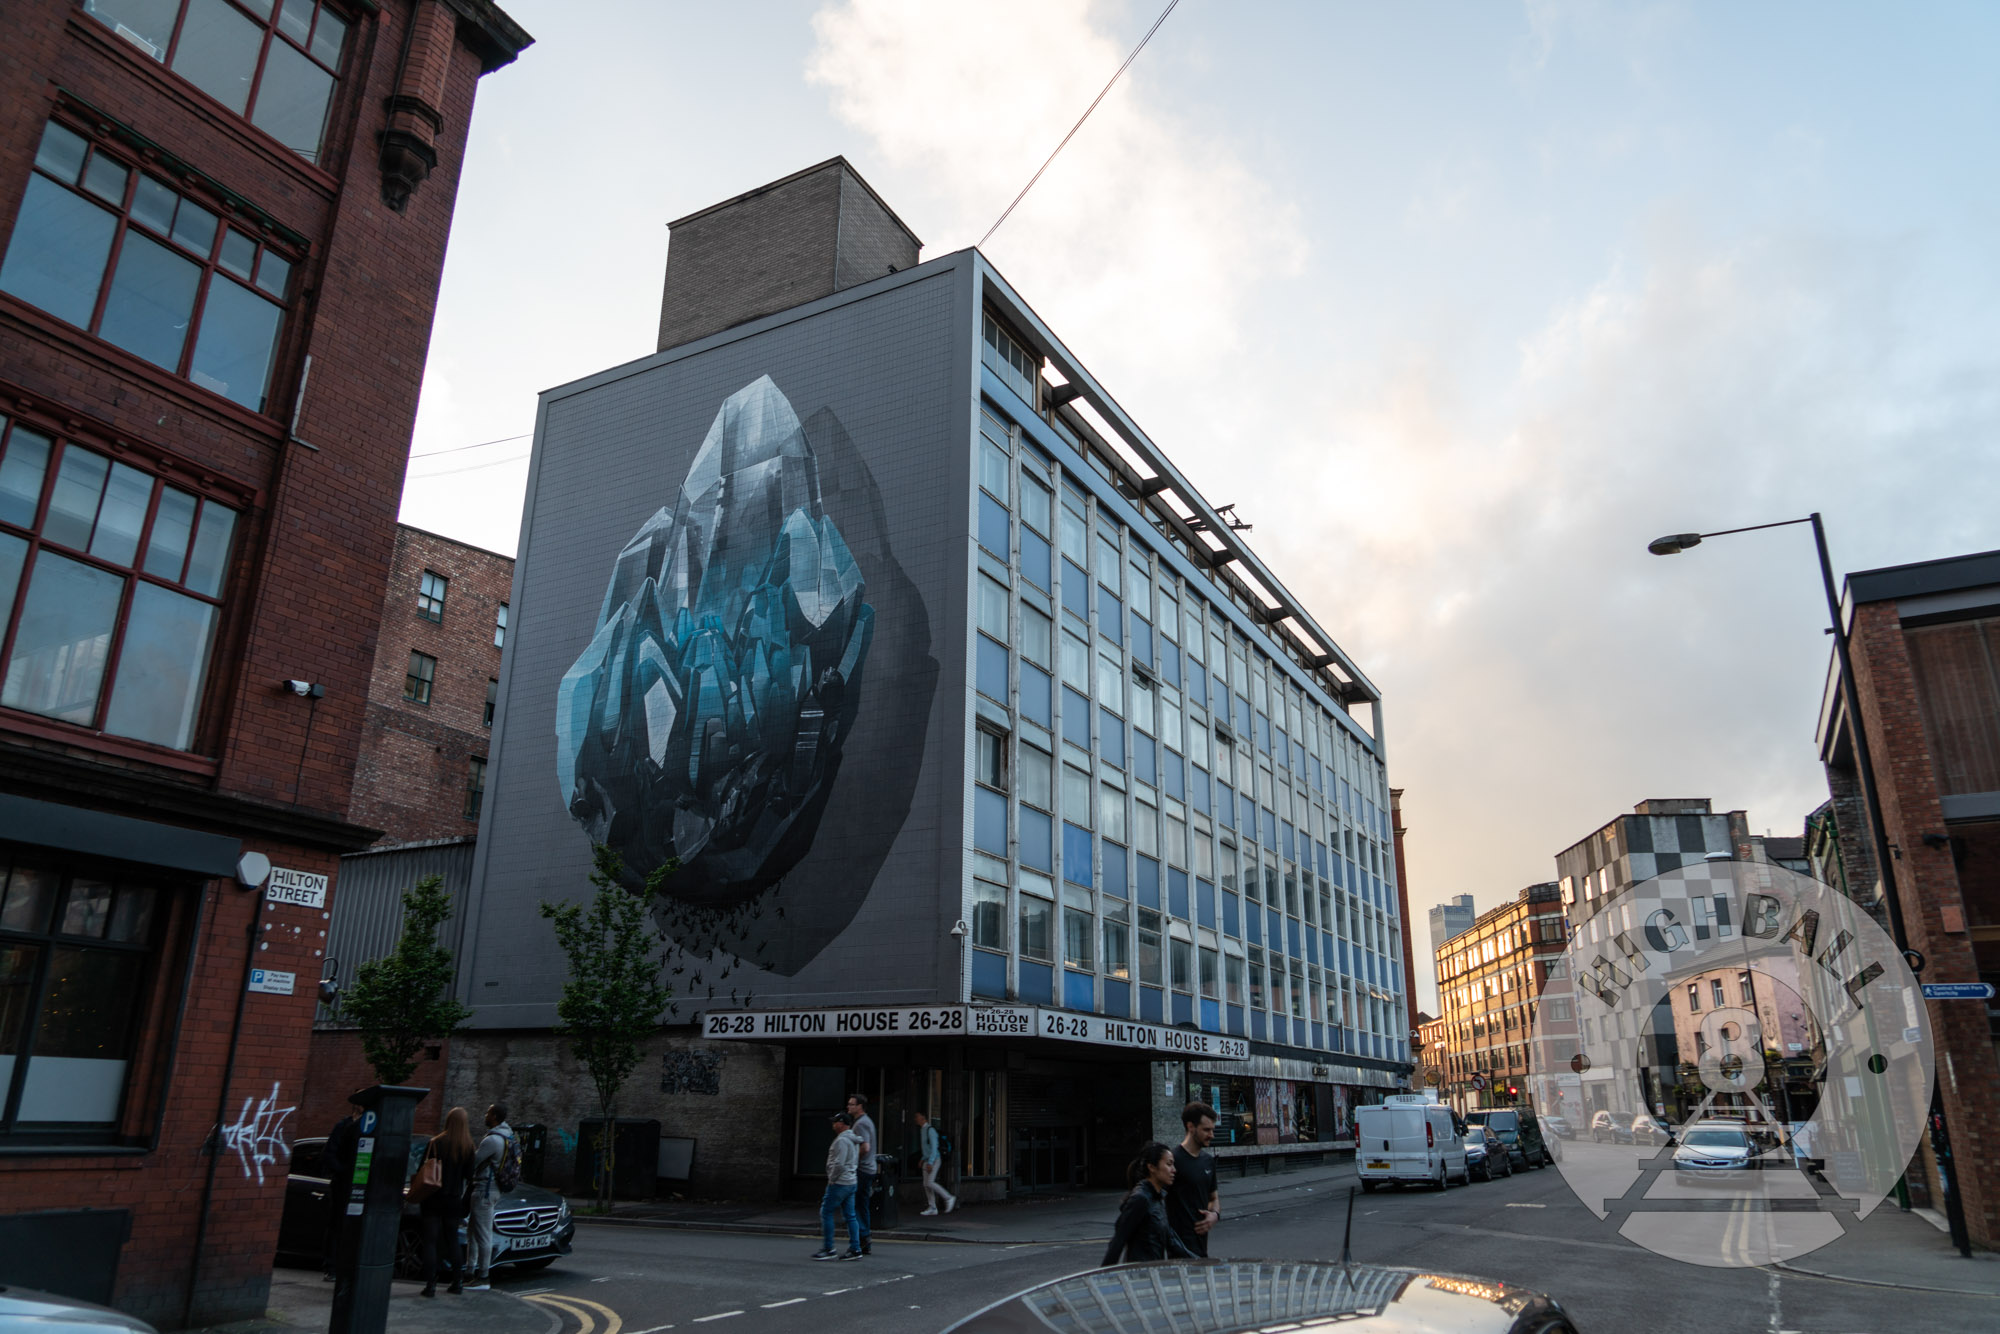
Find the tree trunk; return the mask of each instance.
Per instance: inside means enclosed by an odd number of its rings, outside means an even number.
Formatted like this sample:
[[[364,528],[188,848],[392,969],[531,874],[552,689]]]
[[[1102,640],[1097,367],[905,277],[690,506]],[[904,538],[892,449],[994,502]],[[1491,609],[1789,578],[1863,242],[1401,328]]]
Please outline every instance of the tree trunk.
[[[602,1162],[603,1166],[600,1202],[600,1212],[608,1216],[613,1208],[616,1159],[616,1112],[615,1101],[600,1100],[604,1110]]]

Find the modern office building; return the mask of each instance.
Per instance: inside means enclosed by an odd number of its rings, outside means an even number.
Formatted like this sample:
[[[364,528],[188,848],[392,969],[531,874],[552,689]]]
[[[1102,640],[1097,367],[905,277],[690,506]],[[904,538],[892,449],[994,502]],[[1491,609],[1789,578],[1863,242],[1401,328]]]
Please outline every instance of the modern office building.
[[[1561,976],[1567,934],[1558,886],[1552,882],[1527,886],[1510,900],[1476,918],[1471,926],[1449,938],[1434,954],[1442,1014],[1433,1027],[1439,1044],[1426,1050],[1425,1065],[1439,1067],[1444,1075],[1441,1095],[1462,1111],[1528,1103],[1530,1059],[1541,992],[1551,976]],[[1562,1105],[1537,1109],[1561,1113]]]
[[[350,818],[350,794],[399,496],[475,92],[481,76],[513,60],[530,38],[488,0],[85,1],[10,5],[0,12],[0,821],[0,1280],[110,1302],[158,1326],[224,1323],[264,1312],[339,857],[376,837]]]
[[[1429,912],[1431,946],[1435,952],[1456,936],[1471,928],[1478,915],[1472,894],[1460,894],[1441,904],[1433,906]]]
[[[920,1107],[949,1125],[968,1197],[1109,1181],[1137,1144],[1169,1128],[1191,1092],[1228,1109],[1232,1155],[1317,1154],[1352,1107],[1404,1083],[1410,1043],[1378,692],[1336,642],[978,251],[920,262],[918,239],[841,158],[672,223],[659,352],[543,394],[511,605],[521,639],[504,664],[461,983],[475,1027],[454,1042],[454,1101],[507,1092],[521,1119],[567,1126],[591,1107],[548,1033],[564,971],[538,904],[580,895],[595,842],[619,853],[633,887],[667,867],[652,913],[669,941],[677,1006],[650,1076],[624,1106],[694,1145],[694,1189],[765,1195],[817,1191],[829,1113],[855,1088],[869,1093],[892,1149]]]
[[[1844,705],[1837,657],[1831,667],[1818,732],[1832,800],[1809,825],[1814,864],[1843,877],[1840,886],[1887,924],[1892,893],[1911,947],[1924,957],[1923,983],[2000,983],[2000,552],[1987,552],[1849,574],[1843,599],[1855,677],[1892,869],[1886,885],[1878,870],[1866,798],[1854,761],[1854,721]],[[1937,1083],[1970,1242],[1985,1249],[2000,1247],[2000,1001],[1926,1000],[1926,1022],[1938,1057]],[[1927,1136],[1909,1177],[1913,1193],[1942,1209],[1935,1141]]]

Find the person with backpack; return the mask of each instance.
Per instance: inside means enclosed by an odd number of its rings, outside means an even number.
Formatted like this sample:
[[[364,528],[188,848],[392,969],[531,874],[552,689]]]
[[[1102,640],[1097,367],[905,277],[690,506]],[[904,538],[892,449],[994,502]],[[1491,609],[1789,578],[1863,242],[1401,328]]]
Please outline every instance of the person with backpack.
[[[498,1199],[519,1187],[521,1162],[519,1142],[507,1120],[509,1108],[503,1103],[494,1103],[485,1112],[486,1129],[473,1161],[468,1236],[471,1252],[467,1265],[473,1273],[467,1287],[472,1290],[488,1290],[495,1246],[494,1215]]]
[[[944,1156],[950,1152],[950,1143],[932,1123],[928,1113],[918,1110],[914,1115],[919,1128],[922,1171],[927,1208],[922,1211],[922,1217],[939,1215],[938,1200],[944,1201],[943,1213],[948,1214],[955,1209],[958,1199],[936,1181]]]

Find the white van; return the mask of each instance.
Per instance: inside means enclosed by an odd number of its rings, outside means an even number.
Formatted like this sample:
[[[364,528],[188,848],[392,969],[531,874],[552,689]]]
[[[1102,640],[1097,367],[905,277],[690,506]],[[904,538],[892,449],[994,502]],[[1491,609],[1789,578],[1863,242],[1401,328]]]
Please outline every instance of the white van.
[[[1413,1099],[1357,1108],[1354,1114],[1356,1129],[1356,1166],[1364,1192],[1372,1192],[1378,1185],[1401,1182],[1427,1185],[1442,1191],[1451,1180],[1470,1183],[1470,1171],[1462,1138],[1456,1134],[1449,1108]]]

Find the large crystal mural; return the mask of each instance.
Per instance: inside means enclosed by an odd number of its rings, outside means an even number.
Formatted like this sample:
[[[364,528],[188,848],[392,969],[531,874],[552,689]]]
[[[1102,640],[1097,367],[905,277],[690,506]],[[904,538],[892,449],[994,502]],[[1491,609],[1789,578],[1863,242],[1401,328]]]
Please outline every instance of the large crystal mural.
[[[790,403],[766,375],[723,403],[672,506],[653,513],[617,557],[591,642],[560,681],[556,722],[558,777],[566,807],[590,837],[620,853],[634,888],[670,857],[683,863],[666,888],[672,898],[707,909],[738,906],[779,881],[810,847],[861,704],[861,682],[875,625],[863,575],[838,528],[822,509],[818,460]]]

